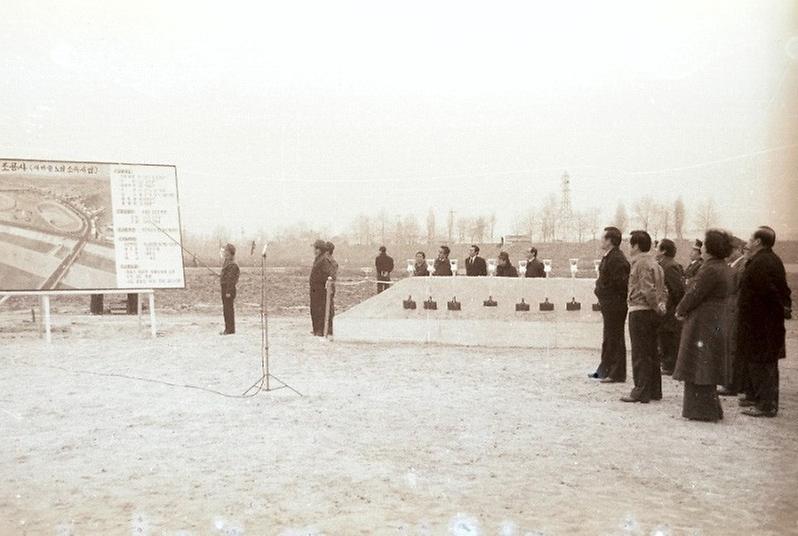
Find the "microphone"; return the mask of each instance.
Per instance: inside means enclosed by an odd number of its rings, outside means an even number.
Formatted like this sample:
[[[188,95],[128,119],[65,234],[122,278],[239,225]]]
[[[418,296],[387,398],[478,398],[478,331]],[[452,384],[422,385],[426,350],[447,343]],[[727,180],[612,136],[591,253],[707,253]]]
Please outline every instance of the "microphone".
[[[266,243],[265,242],[262,250],[261,255],[261,256],[265,258],[267,254],[267,250],[268,244]]]

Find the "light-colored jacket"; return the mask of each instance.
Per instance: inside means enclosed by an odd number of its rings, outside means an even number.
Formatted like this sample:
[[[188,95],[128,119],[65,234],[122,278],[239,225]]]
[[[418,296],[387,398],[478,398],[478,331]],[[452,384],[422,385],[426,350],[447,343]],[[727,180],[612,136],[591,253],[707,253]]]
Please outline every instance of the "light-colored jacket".
[[[663,272],[654,255],[650,252],[645,252],[632,257],[627,299],[629,312],[645,310],[658,311],[657,281],[663,281]]]

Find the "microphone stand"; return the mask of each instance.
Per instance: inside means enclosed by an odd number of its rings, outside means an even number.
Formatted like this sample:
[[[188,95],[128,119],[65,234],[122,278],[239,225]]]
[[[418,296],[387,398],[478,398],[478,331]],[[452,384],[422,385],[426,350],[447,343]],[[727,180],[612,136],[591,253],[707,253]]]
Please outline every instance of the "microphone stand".
[[[266,248],[265,244],[261,256],[261,299],[260,310],[261,332],[261,356],[262,376],[241,395],[243,396],[248,395],[253,389],[257,389],[253,395],[261,391],[268,392],[284,388],[288,388],[301,397],[304,395],[295,389],[275,376],[270,372],[269,351],[268,324],[267,301],[265,273]],[[280,384],[276,387],[272,387],[270,380],[274,380]]]

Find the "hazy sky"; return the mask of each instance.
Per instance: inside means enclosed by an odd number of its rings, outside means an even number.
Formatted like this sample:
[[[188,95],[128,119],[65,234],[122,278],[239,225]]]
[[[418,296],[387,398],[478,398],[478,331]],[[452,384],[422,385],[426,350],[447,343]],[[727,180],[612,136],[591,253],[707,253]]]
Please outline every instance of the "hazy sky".
[[[689,206],[714,197],[723,224],[741,232],[768,221],[780,232],[798,233],[798,220],[793,209],[798,192],[798,5],[795,1],[639,2],[362,2],[282,3],[4,0],[0,47],[3,69],[0,81],[0,155],[10,157],[167,163],[177,164],[184,225],[191,230],[209,231],[218,225],[267,229],[301,220],[335,230],[346,226],[358,212],[425,215],[430,206],[437,207],[439,223],[450,208],[461,214],[497,212],[500,232],[507,232],[516,214],[536,207],[547,193],[557,191],[563,170],[571,173],[575,208],[601,206],[609,219],[619,199],[626,202],[645,193],[669,201],[682,194]]]

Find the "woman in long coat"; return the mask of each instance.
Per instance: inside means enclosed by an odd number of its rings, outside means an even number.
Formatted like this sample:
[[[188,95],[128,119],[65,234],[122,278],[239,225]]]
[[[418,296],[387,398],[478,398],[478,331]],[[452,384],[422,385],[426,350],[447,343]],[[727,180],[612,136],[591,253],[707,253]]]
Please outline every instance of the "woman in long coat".
[[[730,382],[731,368],[727,351],[726,334],[727,327],[726,316],[727,298],[731,288],[731,271],[725,260],[731,249],[730,236],[724,231],[708,230],[703,248],[705,260],[676,310],[677,318],[684,320],[677,360],[673,378],[684,382],[683,417],[694,420],[717,421],[724,417],[716,387]]]

